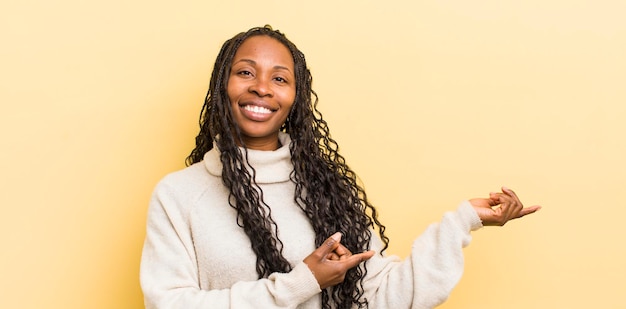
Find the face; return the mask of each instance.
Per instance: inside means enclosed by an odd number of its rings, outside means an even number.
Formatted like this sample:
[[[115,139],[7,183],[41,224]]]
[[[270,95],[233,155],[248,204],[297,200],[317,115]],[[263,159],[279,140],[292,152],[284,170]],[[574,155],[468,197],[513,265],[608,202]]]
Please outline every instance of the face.
[[[260,35],[247,38],[240,46],[234,56],[227,86],[227,92],[235,119],[242,133],[242,139],[248,148],[262,150],[275,150],[279,147],[278,136],[279,130],[286,120],[295,99],[295,86],[294,63],[289,49],[277,40],[267,36]]]

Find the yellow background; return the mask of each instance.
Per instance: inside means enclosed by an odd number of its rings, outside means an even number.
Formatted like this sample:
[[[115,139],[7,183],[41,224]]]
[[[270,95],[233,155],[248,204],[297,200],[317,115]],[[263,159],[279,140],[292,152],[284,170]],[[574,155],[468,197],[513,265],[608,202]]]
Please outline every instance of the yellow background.
[[[143,308],[138,273],[148,200],[155,183],[167,173],[182,168],[197,131],[197,121],[215,56],[223,41],[240,31],[268,23],[285,32],[307,55],[322,110],[349,163],[361,177],[373,202],[378,206],[392,240],[391,253],[406,256],[413,238],[465,198],[484,196],[504,184],[516,190],[526,205],[543,204],[541,212],[503,227],[478,230],[466,252],[466,273],[443,308],[626,308],[625,182],[626,168],[626,2],[621,0],[525,1],[310,1],[211,1],[29,0],[0,3],[0,170],[1,206],[0,308]]]

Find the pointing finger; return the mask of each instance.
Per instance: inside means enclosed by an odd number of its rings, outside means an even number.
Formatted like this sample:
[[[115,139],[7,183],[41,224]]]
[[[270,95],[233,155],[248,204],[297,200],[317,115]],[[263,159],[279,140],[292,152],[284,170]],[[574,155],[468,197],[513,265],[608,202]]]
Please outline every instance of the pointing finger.
[[[526,215],[531,214],[541,209],[541,206],[537,205],[529,207],[528,207],[521,210],[519,216],[516,218],[520,218]]]
[[[374,251],[370,250],[371,251],[366,251],[358,254],[354,254],[346,259],[344,260],[345,264],[348,268],[349,269],[355,267],[361,263],[370,259],[375,253]]]

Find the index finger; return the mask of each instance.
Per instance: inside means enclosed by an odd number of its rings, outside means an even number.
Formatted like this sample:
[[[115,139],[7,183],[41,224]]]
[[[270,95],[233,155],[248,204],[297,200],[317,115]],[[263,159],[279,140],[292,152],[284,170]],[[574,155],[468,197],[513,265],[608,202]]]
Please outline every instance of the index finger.
[[[358,254],[354,254],[341,262],[348,268],[346,269],[350,269],[355,267],[360,264],[360,263],[370,259],[375,253],[374,251],[370,250]]]

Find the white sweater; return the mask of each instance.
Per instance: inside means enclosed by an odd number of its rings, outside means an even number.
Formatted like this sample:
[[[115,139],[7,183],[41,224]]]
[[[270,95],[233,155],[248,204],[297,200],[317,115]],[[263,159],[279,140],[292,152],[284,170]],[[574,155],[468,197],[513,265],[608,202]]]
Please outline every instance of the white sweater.
[[[308,220],[293,200],[295,185],[288,178],[293,168],[290,159],[288,134],[280,134],[282,148],[275,151],[248,150],[249,161],[256,171],[256,181],[262,189],[264,201],[270,206],[283,246],[283,255],[294,267],[289,273],[275,273],[264,279],[259,279],[256,270],[256,256],[251,249],[250,240],[236,223],[236,212],[228,203],[228,192],[221,180],[222,167],[216,147],[205,155],[203,161],[167,176],[157,185],[150,203],[147,221],[147,233],[142,255],[140,277],[146,308],[321,308],[321,289],[303,259],[315,250],[314,233]],[[368,299],[370,308],[433,308],[445,300],[462,275],[464,264],[462,248],[468,245],[471,239],[470,232],[483,226],[470,204],[465,200],[456,211],[446,213],[440,223],[432,224],[413,244],[411,255],[402,261],[397,256],[381,256],[382,241],[373,233],[371,248],[377,252],[367,263],[367,274],[364,281],[364,297]]]

